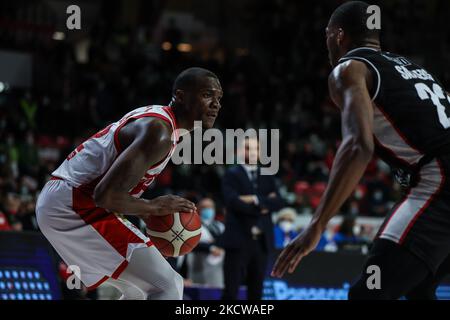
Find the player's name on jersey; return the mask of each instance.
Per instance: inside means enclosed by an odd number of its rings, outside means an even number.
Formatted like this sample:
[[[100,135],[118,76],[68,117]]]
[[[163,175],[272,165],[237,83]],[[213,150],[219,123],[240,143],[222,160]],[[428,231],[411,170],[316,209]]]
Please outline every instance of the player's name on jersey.
[[[408,70],[406,67],[402,66],[395,66],[395,68],[401,75],[404,79],[408,80],[413,79],[417,79],[434,81],[434,79],[426,70],[422,69]]]
[[[381,53],[381,54],[384,58],[393,62],[397,64],[398,65],[402,66],[406,66],[411,65],[411,62],[407,59],[403,57],[393,57],[386,54]]]

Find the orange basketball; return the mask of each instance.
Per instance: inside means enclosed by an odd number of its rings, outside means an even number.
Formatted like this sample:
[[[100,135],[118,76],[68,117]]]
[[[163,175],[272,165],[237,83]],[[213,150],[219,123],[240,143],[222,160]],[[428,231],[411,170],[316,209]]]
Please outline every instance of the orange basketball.
[[[200,216],[196,213],[178,213],[162,216],[149,216],[145,221],[147,234],[160,253],[167,257],[175,257],[187,254],[193,250],[199,242],[201,235],[201,221]]]

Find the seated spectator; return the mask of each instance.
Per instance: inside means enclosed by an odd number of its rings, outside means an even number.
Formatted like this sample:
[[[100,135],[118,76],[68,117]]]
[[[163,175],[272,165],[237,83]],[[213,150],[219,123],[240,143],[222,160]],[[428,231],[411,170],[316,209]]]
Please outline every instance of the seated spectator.
[[[276,224],[274,227],[274,244],[276,249],[281,249],[283,248],[300,233],[303,232],[301,228],[297,230],[294,223],[296,218],[297,214],[295,210],[291,208],[283,208],[278,214]],[[321,237],[319,242],[315,250],[318,251],[335,251],[333,243],[329,239],[327,232],[324,232]]]
[[[22,231],[22,225],[20,221],[17,217],[17,214],[21,205],[21,200],[19,195],[14,193],[8,192],[5,198],[5,202],[0,204],[1,207],[0,210],[4,219],[2,230],[7,230]]]
[[[0,231],[8,231],[12,230],[12,229],[6,216],[3,212],[0,211]]]
[[[339,227],[338,232],[334,236],[332,240],[337,246],[339,250],[344,249],[351,249],[358,248],[365,243],[364,239],[360,237],[355,234],[355,218],[352,216],[346,216]]]
[[[223,287],[223,266],[224,250],[216,246],[215,244],[219,236],[224,232],[225,228],[222,222],[215,220],[215,202],[209,198],[204,198],[197,205],[201,218],[202,224],[202,232],[200,241],[194,251],[187,256],[188,272],[188,278],[194,283],[206,285],[214,287]]]
[[[278,214],[276,219],[276,223],[274,227],[274,244],[276,249],[280,249],[285,247],[289,242],[297,236],[298,232],[295,231],[295,221],[297,214],[295,210],[291,208],[283,208]]]
[[[37,231],[37,224],[35,214],[35,206],[36,200],[30,195],[20,197],[22,198],[20,207],[15,216],[18,222],[20,222],[22,226],[22,230],[27,231]]]

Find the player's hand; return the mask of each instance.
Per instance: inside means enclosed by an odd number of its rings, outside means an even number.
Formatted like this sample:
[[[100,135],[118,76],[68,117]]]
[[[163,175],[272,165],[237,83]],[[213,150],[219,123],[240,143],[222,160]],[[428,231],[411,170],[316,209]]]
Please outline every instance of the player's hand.
[[[310,225],[301,233],[297,237],[291,241],[287,247],[283,250],[276,261],[271,274],[273,277],[277,277],[281,278],[287,270],[291,273],[295,270],[297,266],[301,259],[315,249],[321,238],[322,230],[314,225]]]
[[[269,192],[268,198],[273,199],[277,197],[277,194],[275,192],[271,192],[270,194]]]
[[[178,196],[172,195],[166,195],[162,196],[149,200],[153,208],[149,213],[151,215],[161,216],[171,214],[178,212],[183,212],[192,213],[197,210],[195,204],[188,200]]]
[[[255,195],[242,195],[238,197],[240,198],[239,199],[244,202],[248,204],[255,204]]]
[[[216,246],[211,246],[210,249],[210,253],[214,256],[221,256],[224,252],[224,250],[223,249]]]

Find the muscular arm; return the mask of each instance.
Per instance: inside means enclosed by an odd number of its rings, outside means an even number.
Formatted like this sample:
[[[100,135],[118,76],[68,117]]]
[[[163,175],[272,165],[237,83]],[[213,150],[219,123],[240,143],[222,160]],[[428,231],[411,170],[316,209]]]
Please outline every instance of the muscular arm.
[[[172,145],[171,139],[171,128],[162,120],[153,118],[149,119],[143,118],[127,125],[121,132],[124,131],[122,138],[127,141],[129,145],[118,157],[94,190],[94,199],[97,206],[116,212],[142,216],[150,214],[169,214],[178,211],[188,212],[194,209],[194,205],[190,201],[172,195],[173,199],[166,197],[162,204],[159,198],[151,200],[139,199],[129,196],[129,191],[138,184],[141,179],[145,174],[149,167],[161,161],[168,153]]]
[[[342,135],[343,139],[333,163],[328,184],[324,194],[313,218],[312,223],[317,225],[323,231],[329,221],[338,211],[341,206],[352,193],[365,171],[368,164],[372,157],[374,148],[373,137],[373,108],[367,84],[370,74],[368,69],[362,62],[350,61],[336,68],[329,78],[329,88],[332,99],[341,108],[342,126]]]
[[[272,276],[281,277],[288,269],[291,274],[302,258],[315,249],[328,222],[338,211],[341,206],[350,195],[361,178],[372,156],[374,147],[373,142],[373,114],[372,103],[369,95],[368,84],[372,81],[369,71],[363,63],[356,61],[350,61],[342,64],[335,69],[329,79],[329,87],[331,96],[335,103],[340,107],[342,115],[342,132],[343,140],[338,150],[332,167],[328,184],[325,192],[309,226],[286,247],[279,256],[272,271]]]

